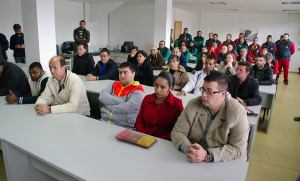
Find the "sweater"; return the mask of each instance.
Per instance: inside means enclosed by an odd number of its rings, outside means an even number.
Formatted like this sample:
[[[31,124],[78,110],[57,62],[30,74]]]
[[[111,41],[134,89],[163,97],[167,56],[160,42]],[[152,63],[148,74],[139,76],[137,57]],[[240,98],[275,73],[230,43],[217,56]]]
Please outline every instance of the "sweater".
[[[5,36],[6,35],[4,35],[0,33],[0,59],[1,57],[5,60],[9,59],[8,58],[6,52],[8,48],[9,43]]]
[[[137,67],[134,80],[139,82],[140,83],[144,85],[153,86],[154,77],[153,70],[151,65],[148,61],[147,58],[143,63],[142,65],[138,66]]]
[[[13,50],[14,53],[13,54],[14,57],[25,57],[25,49],[23,48],[15,48],[16,45],[23,45],[24,43],[24,34],[22,33],[18,34],[15,34],[11,36],[10,41],[10,49]]]
[[[90,115],[90,108],[89,103],[87,97],[86,90],[82,81],[79,76],[69,71],[67,71],[63,86],[60,92],[60,86],[58,81],[53,77],[49,78],[45,89],[43,93],[37,98],[36,104],[43,104],[51,106],[51,113],[60,113],[73,112],[78,113],[84,115]]]
[[[141,105],[141,108],[136,120],[136,131],[137,131],[154,136],[165,139],[170,140],[170,134],[177,119],[181,113],[183,109],[182,100],[176,97],[170,92],[166,99],[164,103],[155,103],[156,97],[155,93],[145,96]]]
[[[263,68],[258,68],[255,64],[252,68],[251,74],[253,77],[254,78],[259,82],[259,85],[272,85],[274,83],[273,76],[273,72],[271,68],[270,68],[268,64],[265,64]]]
[[[44,90],[48,81],[49,74],[45,73],[40,77],[40,79],[36,81],[33,81],[30,77],[28,80],[30,87],[32,95],[33,96],[18,97],[18,101],[17,99],[18,104],[34,104],[38,98]]]
[[[97,80],[106,80],[104,79],[117,80],[118,78],[118,66],[116,62],[114,60],[110,59],[109,60],[106,65],[106,68],[104,72],[107,72],[103,75],[100,75],[101,69],[101,65],[103,65],[102,61],[98,61],[97,65],[94,68],[92,72],[92,75],[95,76],[99,76],[99,79]]]
[[[128,128],[134,128],[135,123],[137,115],[140,109],[141,103],[143,99],[144,95],[144,90],[142,86],[139,82],[136,81],[124,87],[120,81],[115,81],[107,86],[104,90],[101,91],[99,98],[99,100],[103,105],[100,110],[101,112],[101,120],[102,120],[114,123],[114,124]]]
[[[72,72],[77,74],[80,75],[85,75],[92,73],[93,69],[94,69],[95,63],[93,58],[90,54],[86,52],[86,53],[81,56],[77,55],[74,57],[73,61],[73,65]]]
[[[2,74],[0,76],[0,96],[4,96],[8,94],[10,90],[14,92],[15,93],[17,97],[24,96],[30,96],[31,94],[30,88],[27,77],[23,70],[18,66],[10,62],[6,62],[4,65]]]
[[[228,91],[232,96],[234,98],[240,97],[246,104],[248,106],[252,106],[261,104],[262,98],[259,93],[259,85],[258,81],[251,76],[249,74],[245,81],[241,84],[239,80],[236,75],[232,76],[231,76],[228,81]]]

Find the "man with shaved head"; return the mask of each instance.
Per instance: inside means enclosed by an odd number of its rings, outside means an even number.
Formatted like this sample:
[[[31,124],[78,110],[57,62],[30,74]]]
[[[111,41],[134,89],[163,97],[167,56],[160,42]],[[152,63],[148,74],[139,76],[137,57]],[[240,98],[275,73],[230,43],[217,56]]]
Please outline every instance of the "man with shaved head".
[[[150,53],[148,57],[147,58],[147,59],[150,63],[152,67],[153,70],[160,70],[164,69],[161,67],[165,65],[164,57],[160,54],[159,55],[158,48],[154,46],[150,49]]]

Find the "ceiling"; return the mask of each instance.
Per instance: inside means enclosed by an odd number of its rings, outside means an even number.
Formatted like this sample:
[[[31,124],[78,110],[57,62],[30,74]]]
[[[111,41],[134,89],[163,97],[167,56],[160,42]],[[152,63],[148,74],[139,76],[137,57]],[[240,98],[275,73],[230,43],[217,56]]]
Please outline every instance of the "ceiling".
[[[290,13],[288,14],[295,13],[300,13],[300,0],[173,0],[173,6],[177,8],[193,11],[200,12],[229,12],[250,13]],[[151,3],[155,0],[74,0],[72,1],[89,2],[93,3],[100,2],[124,2],[127,4],[140,4]]]

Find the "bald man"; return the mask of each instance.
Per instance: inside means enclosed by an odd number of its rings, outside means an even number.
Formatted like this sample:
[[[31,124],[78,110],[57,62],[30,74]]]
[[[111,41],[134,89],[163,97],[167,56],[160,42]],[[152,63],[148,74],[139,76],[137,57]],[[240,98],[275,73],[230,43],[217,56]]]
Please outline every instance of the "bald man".
[[[164,69],[161,67],[165,65],[164,57],[160,54],[159,53],[158,48],[154,46],[150,49],[150,54],[147,58],[147,59],[150,63],[152,67],[153,70],[160,70]]]
[[[49,113],[58,113],[73,112],[89,116],[90,114],[90,108],[86,93],[86,90],[82,81],[77,75],[67,70],[66,63],[65,59],[60,56],[55,56],[50,59],[49,66],[52,77],[49,78],[45,89],[43,93],[37,98],[35,109],[37,113],[41,115],[45,115]]]

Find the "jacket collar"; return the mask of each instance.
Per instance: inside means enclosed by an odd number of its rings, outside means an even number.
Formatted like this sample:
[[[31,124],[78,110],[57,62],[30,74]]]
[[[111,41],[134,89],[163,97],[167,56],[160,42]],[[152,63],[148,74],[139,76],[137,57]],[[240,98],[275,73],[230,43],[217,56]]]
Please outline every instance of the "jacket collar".
[[[173,106],[175,102],[175,98],[173,94],[170,92],[169,93],[169,94],[166,99],[166,103],[167,103],[172,106]],[[149,98],[147,102],[150,102],[155,103],[156,97],[155,93],[152,94],[151,95],[150,93]]]

